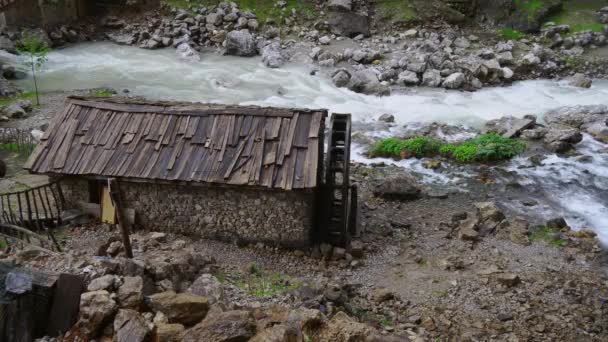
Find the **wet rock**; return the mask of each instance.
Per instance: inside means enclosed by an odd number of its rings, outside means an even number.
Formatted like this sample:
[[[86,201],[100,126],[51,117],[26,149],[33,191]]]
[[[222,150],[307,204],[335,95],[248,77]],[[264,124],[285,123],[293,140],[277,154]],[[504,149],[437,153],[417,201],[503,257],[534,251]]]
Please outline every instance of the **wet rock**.
[[[270,68],[278,68],[285,64],[285,58],[283,55],[279,42],[275,42],[265,46],[262,50],[262,61],[264,65]]]
[[[390,89],[385,85],[381,84],[375,71],[368,69],[362,69],[364,70],[359,70],[353,73],[349,82],[347,86],[350,90],[361,93],[367,94],[380,95],[378,96],[387,95],[390,93]]]
[[[586,106],[578,106],[564,107],[549,111],[545,114],[544,119],[547,124],[551,126],[568,126],[576,128],[580,128],[584,124],[588,124],[599,121],[605,120],[608,116],[608,107],[605,105],[590,105]]]
[[[243,56],[247,57],[256,55],[257,53],[255,41],[251,33],[246,29],[237,31],[237,30],[228,33],[224,42],[225,49],[224,54],[229,55]]]
[[[536,123],[535,117],[522,118],[518,118],[510,116],[506,116],[499,119],[491,120],[487,122],[482,130],[483,133],[487,133],[492,132],[497,133],[507,138],[511,138],[518,137],[523,130],[530,129],[534,127]]]
[[[386,114],[382,114],[378,119],[378,121],[386,122],[387,123],[391,123],[395,122],[395,118],[394,115],[384,113]]]
[[[552,229],[560,229],[558,230],[565,229],[570,229],[565,219],[561,217],[557,217],[559,218],[554,218],[549,220],[545,223],[546,227]]]
[[[159,311],[166,315],[171,323],[178,323],[186,325],[190,325],[195,324],[202,320],[206,315],[209,308],[209,304],[207,298],[190,294],[184,293],[177,294],[172,291],[167,291],[150,296],[146,298],[146,302],[151,309],[155,311]]]
[[[115,301],[111,299],[110,292],[103,290],[95,291],[83,293],[80,300],[80,307],[79,320],[76,325],[77,329],[90,338],[97,336],[100,331],[106,324],[110,322],[118,307]]]
[[[416,178],[407,174],[388,177],[380,181],[374,189],[373,194],[378,197],[391,200],[414,200],[420,198],[421,194],[421,188]]]
[[[552,129],[547,132],[544,138],[544,143],[546,144],[547,148],[554,152],[558,153],[562,153],[572,148],[573,144],[576,144],[582,141],[582,135],[578,129]]]
[[[234,310],[211,315],[195,326],[184,333],[181,341],[186,342],[211,341],[222,342],[247,341],[255,335],[256,331],[256,326],[251,312]]]
[[[508,220],[503,221],[497,228],[498,233],[497,234],[498,236],[509,240],[515,243],[525,246],[531,244],[528,237],[529,227],[529,223],[525,219],[517,218],[516,219],[507,221]]]
[[[16,87],[2,76],[1,78],[0,76],[0,96],[7,97],[12,97],[18,94],[18,91]]]
[[[466,219],[468,220],[461,221],[458,228],[458,238],[465,241],[479,241],[480,237],[478,232],[477,221],[476,219]]]
[[[607,125],[608,117],[606,121],[599,121],[584,127],[584,130],[592,136],[597,140],[604,143],[608,144],[608,123]]]
[[[142,342],[147,341],[151,331],[150,330],[146,321],[137,311],[128,309],[120,309],[117,314],[113,324],[115,335],[115,342]]]
[[[347,70],[341,69],[335,72],[332,76],[332,80],[334,84],[338,87],[343,87],[347,86],[350,81],[351,77],[351,75]]]
[[[477,224],[479,233],[482,237],[490,234],[494,232],[499,224],[505,219],[505,216],[495,203],[491,202],[479,202],[474,204],[477,210]]]
[[[462,87],[465,81],[465,77],[463,73],[458,72],[450,75],[443,81],[442,86],[449,89],[457,89]]]
[[[182,43],[177,46],[176,51],[176,52],[181,59],[192,62],[196,62],[200,61],[200,54],[187,43]]]
[[[109,40],[117,44],[122,45],[132,45],[136,43],[137,42],[137,38],[134,33],[117,33],[111,32],[113,33],[107,33],[106,36]]]
[[[569,84],[576,87],[586,88],[590,88],[592,84],[592,79],[581,73],[578,73],[574,75],[569,79]]]
[[[32,290],[33,286],[33,280],[32,275],[26,273],[18,272],[10,272],[6,275],[4,287],[6,291],[13,294],[19,295],[23,294]]]
[[[123,283],[119,288],[117,293],[117,297],[120,307],[124,308],[139,309],[139,308],[143,302],[143,291],[144,283],[142,277],[136,276],[138,277],[124,277]]]
[[[187,291],[195,295],[200,296],[206,297],[211,305],[218,302],[222,302],[224,298],[224,294],[222,285],[217,278],[210,274],[203,274],[194,281]]]

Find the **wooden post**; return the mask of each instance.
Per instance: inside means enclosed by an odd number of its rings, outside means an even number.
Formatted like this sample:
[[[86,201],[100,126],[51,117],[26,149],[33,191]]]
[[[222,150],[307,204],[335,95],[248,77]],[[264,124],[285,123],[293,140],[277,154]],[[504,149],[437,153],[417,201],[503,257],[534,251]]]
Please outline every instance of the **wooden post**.
[[[130,230],[129,223],[125,214],[118,180],[114,178],[110,178],[108,181],[108,187],[110,195],[116,211],[119,226],[122,233],[123,243],[127,257],[133,258],[133,254],[129,234]]]

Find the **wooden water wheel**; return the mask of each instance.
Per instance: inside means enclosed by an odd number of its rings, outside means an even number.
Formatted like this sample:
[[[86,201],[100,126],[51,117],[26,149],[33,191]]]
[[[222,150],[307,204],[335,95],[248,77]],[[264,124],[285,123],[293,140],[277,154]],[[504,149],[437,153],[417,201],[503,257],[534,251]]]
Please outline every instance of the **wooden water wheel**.
[[[333,114],[330,120],[329,129],[328,147],[325,163],[325,168],[326,176],[325,183],[327,191],[327,203],[328,217],[324,237],[325,241],[334,245],[346,247],[349,244],[351,236],[356,230],[356,187],[351,186],[350,181],[350,152],[351,118],[351,114]]]

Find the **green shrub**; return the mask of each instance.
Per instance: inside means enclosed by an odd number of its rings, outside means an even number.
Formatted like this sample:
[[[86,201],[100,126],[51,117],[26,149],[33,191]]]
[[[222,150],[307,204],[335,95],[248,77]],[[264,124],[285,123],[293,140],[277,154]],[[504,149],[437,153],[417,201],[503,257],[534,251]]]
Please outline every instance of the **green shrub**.
[[[421,157],[430,156],[438,154],[442,143],[441,141],[433,138],[425,137],[419,137],[415,138],[403,140],[395,138],[390,138],[382,140],[374,147],[372,154],[376,156],[389,157],[399,157],[404,152],[411,156],[420,158]]]
[[[505,28],[501,29],[501,34],[504,39],[511,40],[518,40],[523,38],[526,36],[525,33],[509,28]]]
[[[421,137],[403,140],[395,138],[389,138],[379,141],[374,147],[371,153],[372,156],[399,158],[406,156],[419,158],[424,157],[431,157],[439,154],[445,157],[450,158],[462,163],[479,162],[491,162],[509,159],[519,154],[525,150],[526,145],[518,140],[506,138],[494,133],[489,133],[470,139],[458,144],[446,143],[436,139],[427,137]]]
[[[544,241],[552,246],[557,247],[562,247],[567,244],[567,240],[561,238],[559,229],[554,229],[547,227],[540,227],[534,231],[529,237],[530,241]]]

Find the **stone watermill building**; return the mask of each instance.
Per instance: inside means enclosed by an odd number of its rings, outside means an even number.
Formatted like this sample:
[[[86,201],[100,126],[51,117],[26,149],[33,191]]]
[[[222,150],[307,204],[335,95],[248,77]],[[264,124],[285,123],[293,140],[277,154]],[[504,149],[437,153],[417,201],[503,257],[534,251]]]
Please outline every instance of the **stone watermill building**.
[[[327,110],[315,110],[213,105],[196,103],[146,102],[122,98],[95,98],[69,97],[62,113],[58,113],[25,166],[30,172],[60,178],[67,205],[95,212],[107,223],[114,223],[116,214],[106,186],[109,178],[119,180],[124,205],[137,226],[150,230],[175,232],[231,241],[258,241],[289,246],[307,245],[316,239],[334,238],[335,242],[345,244],[350,188],[348,182],[348,163],[340,163],[339,159],[348,160],[350,129],[350,115],[340,115],[340,131],[329,135],[341,138],[327,144],[337,145],[332,162],[323,158]],[[324,172],[326,162],[329,166],[328,173]]]

